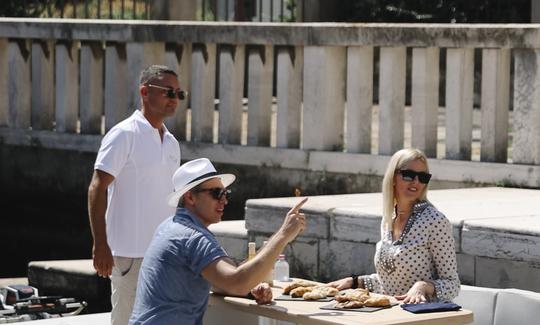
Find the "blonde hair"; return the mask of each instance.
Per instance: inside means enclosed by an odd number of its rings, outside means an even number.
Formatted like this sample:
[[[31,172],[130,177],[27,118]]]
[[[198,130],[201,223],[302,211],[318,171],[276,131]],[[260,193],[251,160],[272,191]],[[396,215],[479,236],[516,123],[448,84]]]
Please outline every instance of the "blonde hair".
[[[403,168],[408,163],[415,160],[419,160],[425,163],[427,170],[425,171],[429,172],[429,168],[426,155],[419,149],[412,148],[410,149],[403,149],[396,152],[391,158],[388,164],[382,183],[383,207],[382,230],[392,230],[392,218],[396,202],[394,190],[394,176],[396,171]],[[425,186],[420,196],[420,200],[427,200],[427,196],[428,186]]]

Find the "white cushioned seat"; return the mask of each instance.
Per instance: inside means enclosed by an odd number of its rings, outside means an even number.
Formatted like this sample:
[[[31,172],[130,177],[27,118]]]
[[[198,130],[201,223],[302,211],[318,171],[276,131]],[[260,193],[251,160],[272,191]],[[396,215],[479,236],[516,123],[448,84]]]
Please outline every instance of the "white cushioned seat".
[[[497,296],[497,302],[494,317],[494,325],[529,324],[540,324],[540,293],[530,291],[515,289],[506,289],[504,290],[500,290]]]
[[[460,305],[465,309],[471,310],[473,312],[474,320],[471,324],[478,325],[492,325],[494,320],[494,313],[496,308],[497,298],[497,293],[502,289],[495,289],[491,288],[462,285],[459,295],[454,300],[454,302]]]

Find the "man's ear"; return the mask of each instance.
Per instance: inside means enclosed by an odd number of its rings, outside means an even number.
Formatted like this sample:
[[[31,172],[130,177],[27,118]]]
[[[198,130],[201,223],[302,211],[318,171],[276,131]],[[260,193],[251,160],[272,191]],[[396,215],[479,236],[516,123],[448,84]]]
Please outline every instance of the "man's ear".
[[[139,90],[141,97],[145,99],[148,94],[148,86],[144,85],[140,85]]]
[[[193,206],[195,203],[195,198],[192,192],[190,190],[183,195],[184,205],[187,206]]]

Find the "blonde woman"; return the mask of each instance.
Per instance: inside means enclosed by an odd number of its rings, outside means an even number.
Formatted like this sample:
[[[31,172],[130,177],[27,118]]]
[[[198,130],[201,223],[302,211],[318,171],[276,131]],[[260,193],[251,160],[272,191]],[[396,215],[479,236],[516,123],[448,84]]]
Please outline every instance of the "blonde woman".
[[[417,149],[402,149],[392,156],[384,176],[382,189],[383,199],[383,217],[381,225],[381,239],[376,246],[375,262],[376,274],[359,276],[355,275],[329,283],[329,285],[340,289],[361,287],[373,292],[394,296],[405,303],[420,303],[428,301],[445,301],[454,299],[459,293],[460,283],[457,272],[456,257],[451,225],[448,219],[427,200],[428,183],[431,177],[426,156],[423,152]]]

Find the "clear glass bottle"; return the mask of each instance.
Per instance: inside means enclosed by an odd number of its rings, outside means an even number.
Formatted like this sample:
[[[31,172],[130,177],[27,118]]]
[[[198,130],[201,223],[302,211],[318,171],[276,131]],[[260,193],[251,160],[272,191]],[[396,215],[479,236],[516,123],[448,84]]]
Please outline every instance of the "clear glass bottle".
[[[289,265],[287,261],[285,260],[285,256],[284,254],[280,254],[275,264],[274,269],[274,280],[279,281],[285,281],[285,282],[290,280],[289,275]]]

